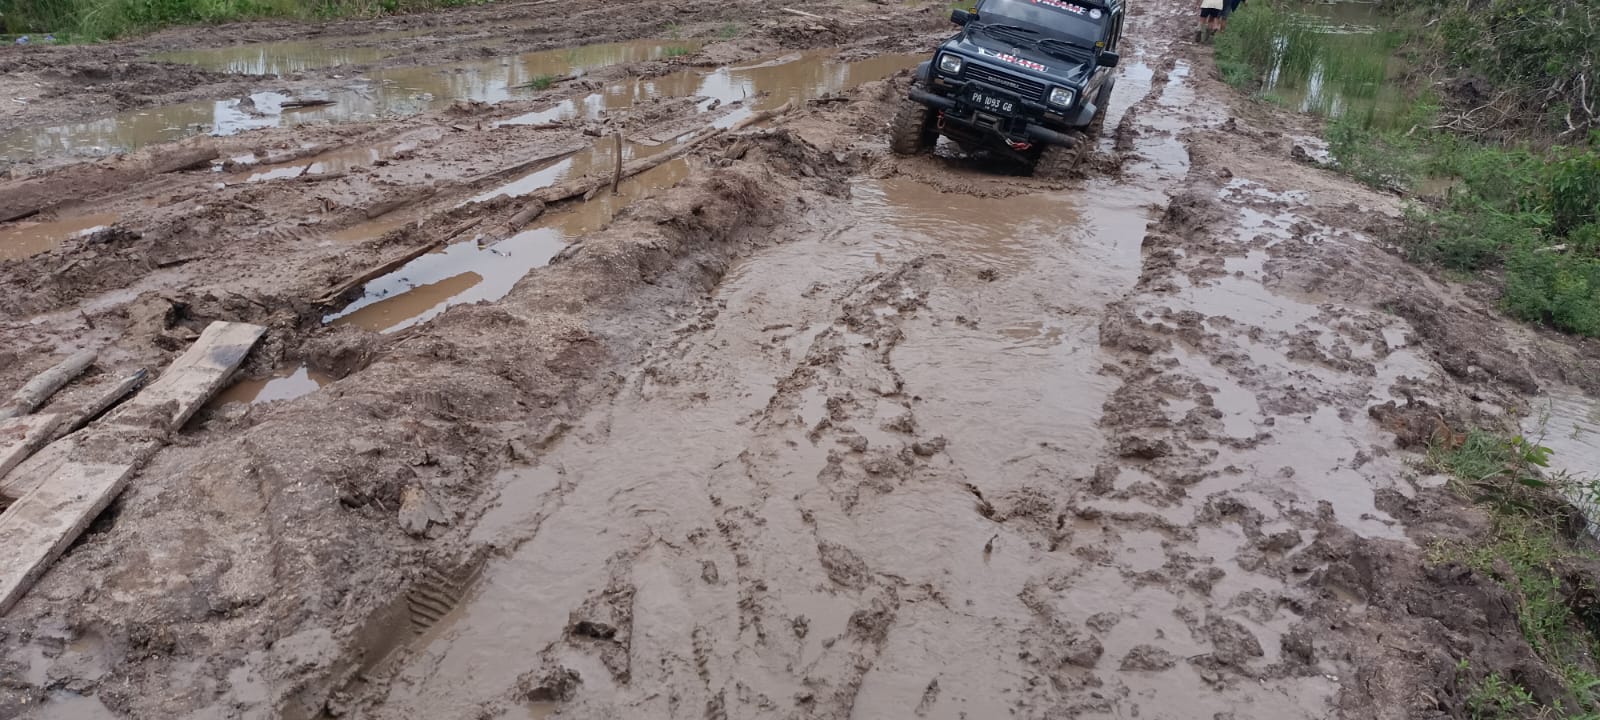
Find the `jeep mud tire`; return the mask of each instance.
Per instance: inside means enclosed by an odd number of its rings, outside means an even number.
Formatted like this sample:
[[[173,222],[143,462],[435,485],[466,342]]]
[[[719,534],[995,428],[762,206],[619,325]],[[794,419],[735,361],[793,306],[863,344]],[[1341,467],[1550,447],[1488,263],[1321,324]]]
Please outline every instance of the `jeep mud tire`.
[[[1082,132],[1074,131],[1068,133],[1077,139],[1073,146],[1047,145],[1040,152],[1033,165],[1033,175],[1038,178],[1051,179],[1064,179],[1071,176],[1089,150],[1093,140]]]
[[[890,147],[892,152],[899,155],[915,155],[931,151],[937,143],[938,133],[935,123],[936,116],[928,107],[909,99],[903,99],[891,122],[890,135]]]

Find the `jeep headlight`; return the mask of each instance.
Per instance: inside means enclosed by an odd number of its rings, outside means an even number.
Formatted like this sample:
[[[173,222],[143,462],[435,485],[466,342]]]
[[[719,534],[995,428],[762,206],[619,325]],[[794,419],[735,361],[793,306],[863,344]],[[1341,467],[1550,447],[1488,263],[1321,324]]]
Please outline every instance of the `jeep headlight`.
[[[938,67],[942,72],[953,75],[959,74],[963,66],[963,61],[961,57],[956,55],[946,53],[941,55],[938,61]]]
[[[1071,106],[1075,97],[1074,91],[1067,88],[1057,87],[1051,89],[1048,99],[1049,104],[1065,108]]]

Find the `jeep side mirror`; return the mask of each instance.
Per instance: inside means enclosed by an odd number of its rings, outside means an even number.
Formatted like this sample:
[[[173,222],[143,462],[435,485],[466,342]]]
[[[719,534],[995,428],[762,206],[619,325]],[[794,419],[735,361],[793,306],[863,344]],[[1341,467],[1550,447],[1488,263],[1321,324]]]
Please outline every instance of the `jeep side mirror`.
[[[1120,61],[1120,57],[1117,52],[1109,51],[1101,51],[1098,57],[1098,65],[1105,67],[1116,67]]]
[[[968,11],[958,8],[952,10],[950,18],[953,23],[959,26],[964,26],[975,19],[975,15]]]

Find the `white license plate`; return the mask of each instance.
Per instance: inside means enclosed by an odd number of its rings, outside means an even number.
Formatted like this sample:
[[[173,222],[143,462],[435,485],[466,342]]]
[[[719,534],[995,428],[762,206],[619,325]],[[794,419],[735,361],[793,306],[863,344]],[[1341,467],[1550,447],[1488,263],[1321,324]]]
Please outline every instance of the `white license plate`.
[[[1015,110],[1015,102],[1010,99],[996,96],[979,91],[975,91],[970,94],[969,98],[972,104],[983,110],[1012,114]]]

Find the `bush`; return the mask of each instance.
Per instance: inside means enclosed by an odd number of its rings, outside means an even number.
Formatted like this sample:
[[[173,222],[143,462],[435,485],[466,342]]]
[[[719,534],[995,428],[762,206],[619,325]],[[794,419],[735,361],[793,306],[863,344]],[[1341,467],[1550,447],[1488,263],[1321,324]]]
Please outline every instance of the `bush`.
[[[1538,248],[1521,247],[1515,250],[1507,264],[1504,303],[1508,312],[1519,319],[1548,325],[1569,332],[1591,337],[1600,336],[1600,259]]]

